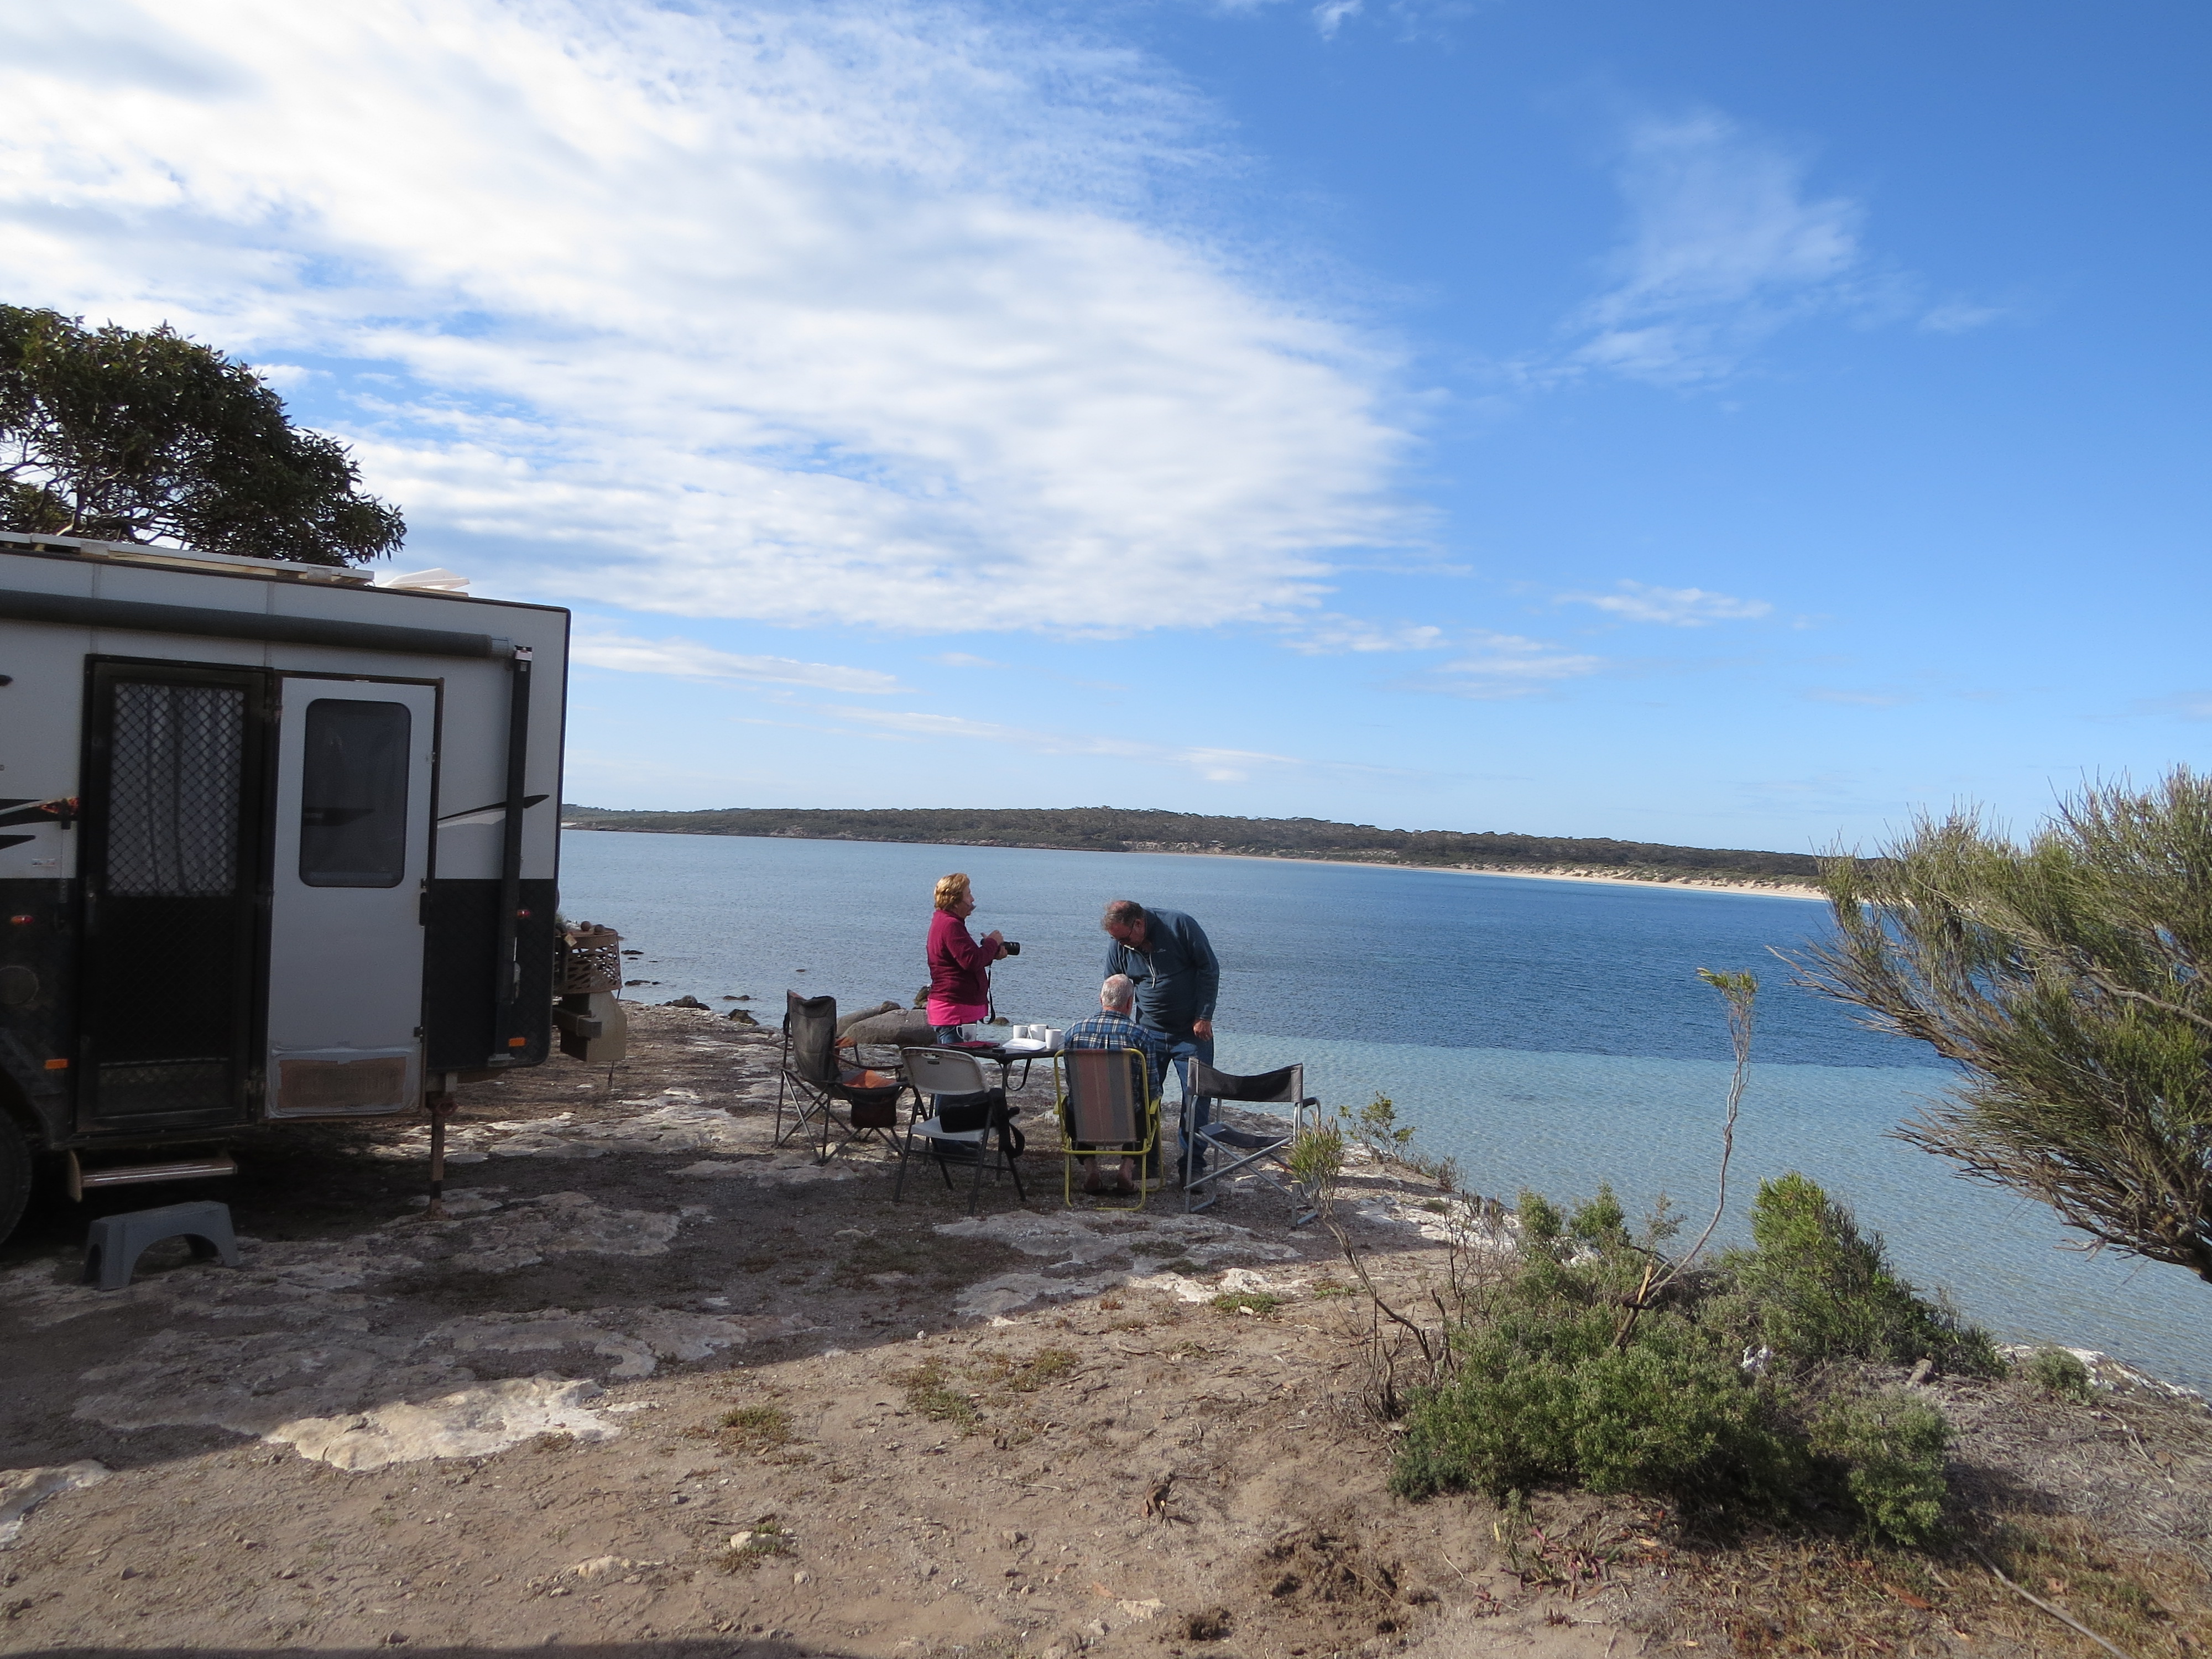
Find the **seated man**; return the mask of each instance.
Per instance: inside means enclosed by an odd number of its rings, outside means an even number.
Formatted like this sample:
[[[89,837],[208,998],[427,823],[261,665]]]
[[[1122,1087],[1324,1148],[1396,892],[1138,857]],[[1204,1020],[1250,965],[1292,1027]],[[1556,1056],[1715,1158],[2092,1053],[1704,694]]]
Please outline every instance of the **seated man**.
[[[1099,995],[1101,1012],[1074,1024],[1066,1030],[1063,1047],[1074,1049],[1139,1050],[1145,1057],[1148,1090],[1156,1102],[1171,1060],[1172,1042],[1166,1035],[1138,1024],[1134,1018],[1135,986],[1132,978],[1116,974],[1103,982]],[[1113,1193],[1125,1195],[1135,1192],[1136,1159],[1123,1158]],[[1103,1160],[1087,1159],[1084,1192],[1096,1195],[1108,1191],[1099,1170]]]

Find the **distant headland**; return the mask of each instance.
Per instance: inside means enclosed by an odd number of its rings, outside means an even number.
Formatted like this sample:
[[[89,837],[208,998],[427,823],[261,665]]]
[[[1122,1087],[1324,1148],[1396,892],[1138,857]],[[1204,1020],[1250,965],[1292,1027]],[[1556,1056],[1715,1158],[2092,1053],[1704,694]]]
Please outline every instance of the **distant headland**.
[[[1395,830],[1308,818],[1254,818],[1106,807],[1054,809],[716,809],[682,811],[621,811],[570,805],[561,808],[564,825],[586,830],[1056,849],[1115,853],[1163,853],[1291,859],[1518,875],[1759,890],[1813,896],[1820,861],[1813,855],[1747,849],[1696,848],[1601,838],[1548,837],[1514,833]]]

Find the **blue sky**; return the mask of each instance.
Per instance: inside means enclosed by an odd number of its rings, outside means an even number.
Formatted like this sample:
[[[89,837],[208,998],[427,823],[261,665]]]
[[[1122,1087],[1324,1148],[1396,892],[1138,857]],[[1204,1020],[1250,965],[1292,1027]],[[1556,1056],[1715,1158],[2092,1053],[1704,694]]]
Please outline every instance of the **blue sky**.
[[[2207,15],[2194,7],[1243,0],[1115,5],[401,3],[0,4],[0,293],[106,320],[172,323],[265,368],[303,420],[343,436],[413,527],[400,567],[459,569],[483,592],[575,608],[569,799],[607,806],[1128,805],[1798,849],[1875,841],[1916,811],[1973,799],[2024,826],[2078,783],[2197,761],[2212,726],[2205,608]]]

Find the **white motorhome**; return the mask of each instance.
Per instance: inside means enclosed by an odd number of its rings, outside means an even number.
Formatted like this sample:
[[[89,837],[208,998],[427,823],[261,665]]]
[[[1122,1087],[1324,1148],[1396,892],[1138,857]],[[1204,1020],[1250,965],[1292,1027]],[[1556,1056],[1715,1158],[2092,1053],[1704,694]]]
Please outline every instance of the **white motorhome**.
[[[568,612],[374,580],[366,571],[0,532],[0,1238],[19,1218],[39,1152],[64,1153],[76,1186],[228,1170],[225,1133],[258,1121],[416,1112],[464,1074],[538,1064],[550,1049]]]

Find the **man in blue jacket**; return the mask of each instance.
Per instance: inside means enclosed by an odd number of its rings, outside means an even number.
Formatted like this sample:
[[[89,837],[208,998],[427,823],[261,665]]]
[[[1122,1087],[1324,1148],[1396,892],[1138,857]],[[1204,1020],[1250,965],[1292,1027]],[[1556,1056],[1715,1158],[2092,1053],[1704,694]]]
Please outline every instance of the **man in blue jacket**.
[[[1212,1020],[1219,988],[1219,963],[1201,927],[1188,914],[1145,906],[1133,900],[1118,899],[1107,905],[1102,926],[1112,939],[1106,961],[1106,976],[1124,975],[1135,982],[1138,1022],[1169,1037],[1183,1091],[1181,1164],[1187,1177],[1204,1169],[1202,1158],[1194,1163],[1193,1137],[1212,1118],[1212,1099],[1190,1096],[1188,1060],[1193,1054],[1212,1065],[1214,1054]]]

